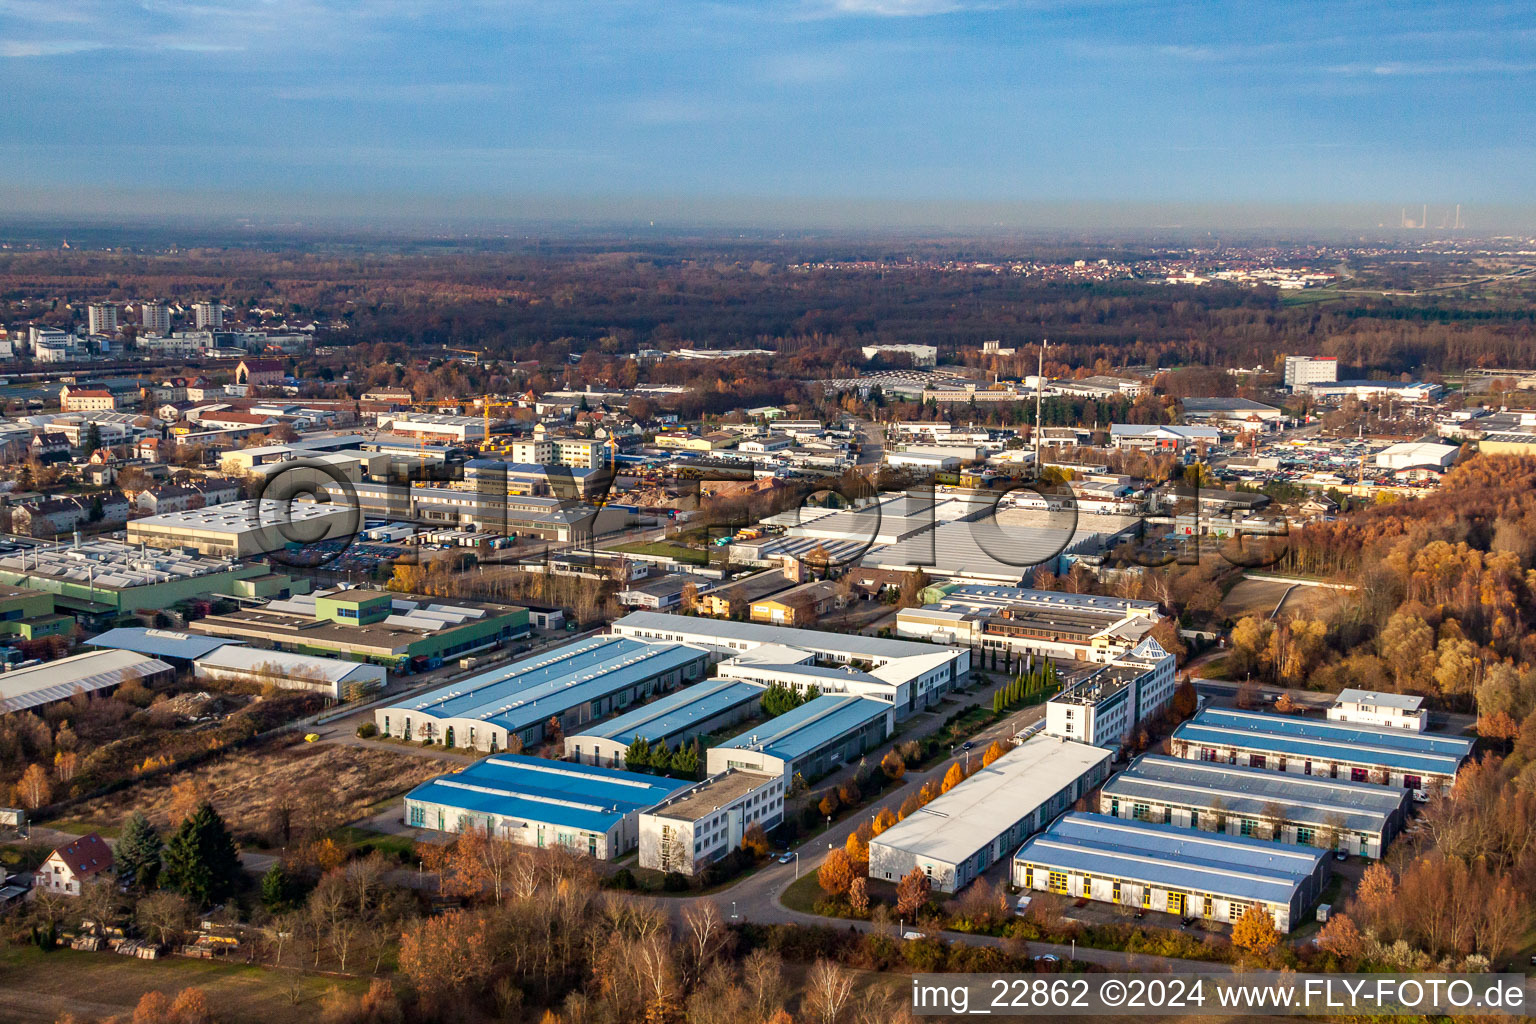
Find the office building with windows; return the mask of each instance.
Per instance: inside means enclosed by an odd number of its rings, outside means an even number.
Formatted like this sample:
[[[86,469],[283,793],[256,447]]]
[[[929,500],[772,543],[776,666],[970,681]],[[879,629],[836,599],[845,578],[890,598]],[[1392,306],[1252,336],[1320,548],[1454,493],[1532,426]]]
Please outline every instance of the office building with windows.
[[[756,823],[766,831],[783,821],[786,777],[733,769],[681,790],[639,816],[639,866],[645,868],[689,875],[740,846],[747,830]]]

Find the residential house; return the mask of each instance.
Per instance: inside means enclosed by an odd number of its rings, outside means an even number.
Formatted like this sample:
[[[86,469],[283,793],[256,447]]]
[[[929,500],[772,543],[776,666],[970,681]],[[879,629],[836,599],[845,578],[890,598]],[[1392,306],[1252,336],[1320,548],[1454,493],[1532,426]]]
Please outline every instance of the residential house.
[[[66,412],[117,411],[117,400],[110,390],[71,388],[67,385],[60,390],[61,409]]]
[[[237,500],[240,495],[240,487],[235,481],[210,480],[201,483],[180,485],[167,485],[146,490],[138,494],[135,500],[136,511],[154,515],[203,508]]]
[[[242,360],[236,367],[235,379],[237,384],[256,386],[281,383],[287,373],[283,360],[252,358]]]
[[[14,510],[12,520],[14,533],[37,538],[51,538],[68,533],[88,523],[123,524],[128,520],[129,502],[120,492],[113,491],[87,496],[64,496],[21,505]],[[100,516],[93,516],[93,511],[100,501]]]
[[[52,851],[37,873],[34,887],[48,893],[70,896],[79,895],[90,880],[112,869],[114,861],[111,849],[99,835],[93,832]]]

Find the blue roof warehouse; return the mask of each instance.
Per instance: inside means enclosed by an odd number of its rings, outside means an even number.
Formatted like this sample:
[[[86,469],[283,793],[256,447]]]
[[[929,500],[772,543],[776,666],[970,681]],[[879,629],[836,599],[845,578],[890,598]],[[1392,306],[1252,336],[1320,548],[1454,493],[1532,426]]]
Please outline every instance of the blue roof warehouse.
[[[623,767],[627,748],[636,739],[643,738],[652,745],[663,744],[672,749],[758,713],[765,688],[754,684],[726,678],[717,678],[698,683],[662,697],[567,739],[567,752],[584,763]]]
[[[1450,789],[1461,763],[1472,753],[1473,741],[1457,737],[1432,735],[1385,727],[1207,707],[1179,726],[1171,737],[1171,752],[1177,757],[1391,786],[1412,790],[1420,798],[1436,788]]]
[[[481,760],[460,772],[425,782],[405,796],[405,823],[413,827],[457,833],[473,826],[501,839],[538,848],[558,847],[606,860],[620,856],[638,845],[638,815],[692,784],[653,776],[525,756],[502,754]]]
[[[469,747],[494,752],[508,750],[514,736],[523,749],[544,741],[547,723],[555,718],[566,735],[654,693],[667,691],[704,676],[710,659],[706,651],[680,644],[650,643],[614,636],[595,636],[500,667],[375,710],[375,721],[382,735],[412,740],[433,740],[451,747]]]
[[[706,751],[707,769],[710,776],[735,768],[792,778],[798,773],[809,781],[869,752],[888,738],[894,727],[894,711],[889,703],[851,695],[823,695],[775,718],[755,729],[732,738]]]

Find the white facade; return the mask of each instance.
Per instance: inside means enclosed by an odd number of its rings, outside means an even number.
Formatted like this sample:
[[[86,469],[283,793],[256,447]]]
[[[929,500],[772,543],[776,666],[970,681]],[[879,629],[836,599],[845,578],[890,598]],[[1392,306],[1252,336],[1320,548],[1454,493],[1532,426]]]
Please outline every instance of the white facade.
[[[723,856],[739,846],[747,830],[756,823],[766,831],[783,821],[786,780],[782,775],[769,775],[732,769],[682,791],[639,815],[639,867],[691,875],[704,865]]]
[[[1049,701],[1046,707],[1046,734],[1096,745],[1118,745],[1125,742],[1139,723],[1158,714],[1171,704],[1175,685],[1175,658],[1149,637],[1127,654],[1089,675]]]
[[[1458,446],[1424,442],[1405,442],[1392,445],[1376,454],[1374,461],[1378,467],[1395,471],[1413,468],[1426,468],[1444,470],[1454,463],[1460,451]]]
[[[111,335],[116,333],[118,329],[118,307],[112,304],[94,304],[88,307],[88,330],[91,335]]]
[[[223,305],[219,302],[201,302],[194,305],[193,309],[195,326],[199,329],[220,329],[223,325]]]
[[[1339,694],[1333,706],[1328,709],[1326,718],[1336,721],[1394,728],[1417,732],[1426,731],[1427,715],[1423,708],[1423,698],[1409,695],[1380,693],[1349,688]]]
[[[151,302],[141,303],[141,326],[145,332],[158,335],[169,334],[171,321],[169,308],[165,303]]]
[[[938,353],[937,346],[917,344],[877,344],[879,345],[863,346],[862,353],[867,361],[881,355],[906,355],[910,357],[913,365],[930,367],[936,365]]]
[[[894,883],[917,867],[923,871],[936,891],[953,892],[963,888],[993,864],[1008,857],[1026,837],[1040,829],[1096,787],[1108,774],[1113,753],[1103,748],[1036,735],[870,841],[869,876]]]
[[[1337,381],[1338,359],[1329,357],[1287,356],[1285,360],[1283,384],[1293,390],[1306,387],[1315,383],[1329,383]]]

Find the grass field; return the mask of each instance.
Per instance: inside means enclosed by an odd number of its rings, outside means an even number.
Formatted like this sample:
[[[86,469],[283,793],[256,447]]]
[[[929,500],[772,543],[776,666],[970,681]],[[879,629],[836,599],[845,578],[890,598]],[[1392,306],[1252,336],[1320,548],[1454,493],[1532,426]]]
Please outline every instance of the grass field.
[[[651,542],[637,542],[616,546],[610,550],[628,553],[671,558],[681,562],[699,565],[708,565],[709,556],[707,552],[668,541],[655,541]]]
[[[1336,290],[1324,288],[1282,293],[1280,300],[1283,306],[1301,306],[1338,300],[1345,297]]]
[[[320,1000],[332,985],[356,994],[365,991],[370,981],[364,978],[338,978],[293,971],[179,958],[145,961],[113,954],[57,950],[46,953],[32,946],[0,947],[0,1019],[19,1024],[50,1024],[67,1011],[81,1017],[98,1018],[116,1014],[129,1015],[142,994],[155,989],[173,998],[180,989],[191,986],[203,989],[216,1018],[225,1024],[309,1024],[320,1019]]]

